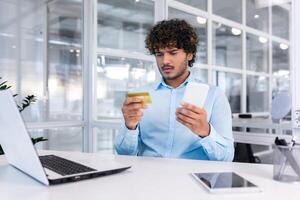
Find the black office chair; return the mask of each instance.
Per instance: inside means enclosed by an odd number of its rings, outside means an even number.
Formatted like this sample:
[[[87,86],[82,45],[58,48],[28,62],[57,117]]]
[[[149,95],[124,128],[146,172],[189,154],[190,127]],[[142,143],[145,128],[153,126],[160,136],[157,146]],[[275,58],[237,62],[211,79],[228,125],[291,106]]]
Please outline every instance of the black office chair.
[[[252,163],[261,163],[261,161],[258,156],[254,156],[253,151],[250,144],[240,143],[235,143],[235,152],[233,162],[237,162]]]
[[[233,162],[253,163],[261,163],[261,161],[258,156],[254,156],[253,151],[251,145],[252,144],[242,143],[235,143],[235,152]],[[252,118],[252,115],[250,114],[241,114],[240,113],[239,118]],[[247,128],[247,131],[249,131],[249,128]]]

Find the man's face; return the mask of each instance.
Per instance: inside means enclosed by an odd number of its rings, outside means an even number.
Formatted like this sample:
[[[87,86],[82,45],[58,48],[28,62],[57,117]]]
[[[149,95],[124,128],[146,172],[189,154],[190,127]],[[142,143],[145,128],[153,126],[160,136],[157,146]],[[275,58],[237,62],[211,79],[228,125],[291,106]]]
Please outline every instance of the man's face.
[[[188,72],[188,61],[191,60],[193,55],[190,53],[185,53],[183,49],[173,48],[166,48],[162,49],[159,49],[159,50],[155,52],[155,56],[158,67],[161,74],[165,80],[174,80],[179,79],[183,76],[185,76]]]

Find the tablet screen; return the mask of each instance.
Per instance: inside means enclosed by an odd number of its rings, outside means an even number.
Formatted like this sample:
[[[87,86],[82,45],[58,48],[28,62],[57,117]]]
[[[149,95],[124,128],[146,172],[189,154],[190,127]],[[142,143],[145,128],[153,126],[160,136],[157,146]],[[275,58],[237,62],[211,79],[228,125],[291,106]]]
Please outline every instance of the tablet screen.
[[[203,184],[211,191],[215,190],[228,189],[235,189],[242,188],[240,189],[251,188],[257,188],[258,190],[258,187],[249,181],[237,174],[233,172],[223,172],[219,173],[193,173],[193,176],[199,181]]]

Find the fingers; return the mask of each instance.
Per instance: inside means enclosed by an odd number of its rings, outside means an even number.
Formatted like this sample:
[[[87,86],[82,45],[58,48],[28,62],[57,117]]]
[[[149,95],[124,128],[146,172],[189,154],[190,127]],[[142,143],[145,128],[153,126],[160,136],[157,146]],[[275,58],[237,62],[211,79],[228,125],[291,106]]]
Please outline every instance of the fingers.
[[[206,120],[207,116],[207,115],[206,111],[202,108],[187,103],[183,103],[182,106],[182,107],[177,108],[176,113],[176,120],[179,122],[192,130],[196,129],[201,123],[202,122]]]
[[[127,97],[123,105],[128,105],[134,103],[142,103],[143,102],[141,98],[135,97]]]
[[[143,108],[143,104],[139,103],[132,103],[128,105],[127,104],[126,109],[131,112],[132,111],[137,111]]]
[[[134,97],[127,97],[123,104],[122,111],[124,117],[125,123],[128,128],[133,129],[143,116],[143,112],[141,110],[142,108],[146,108],[145,107],[142,102],[142,99]]]
[[[198,120],[196,119],[194,119],[188,116],[183,115],[179,113],[176,115],[176,119],[186,123],[193,124]]]
[[[192,127],[193,125],[185,121],[184,121],[177,117],[176,120],[182,124],[190,129],[192,129]]]
[[[201,114],[205,112],[207,112],[202,108],[198,107],[192,104],[186,102],[182,102],[181,104],[183,109],[184,108],[188,110],[193,111],[195,113]]]
[[[131,109],[127,107],[128,108],[124,107],[122,109],[123,114],[126,120],[126,118],[131,118],[135,117],[140,118],[143,114],[144,113],[140,110],[141,108],[141,106],[135,106],[138,107],[137,109],[133,108]]]
[[[144,107],[141,99],[140,98],[132,97],[127,97],[124,102],[123,105],[122,109],[123,113],[125,111],[136,111]]]
[[[185,103],[184,103],[181,105],[183,106],[176,109],[176,115],[178,115],[180,114],[189,118],[191,118],[195,120],[198,120],[205,117],[205,119],[207,114],[206,111],[202,108],[198,107],[191,104]]]
[[[201,114],[196,113],[190,110],[183,108],[177,108],[176,111],[176,116],[179,115],[180,115],[190,118],[195,119],[199,119]]]
[[[124,113],[125,116],[131,118],[137,117],[138,118],[143,116],[143,112],[139,111],[132,111],[130,112]]]

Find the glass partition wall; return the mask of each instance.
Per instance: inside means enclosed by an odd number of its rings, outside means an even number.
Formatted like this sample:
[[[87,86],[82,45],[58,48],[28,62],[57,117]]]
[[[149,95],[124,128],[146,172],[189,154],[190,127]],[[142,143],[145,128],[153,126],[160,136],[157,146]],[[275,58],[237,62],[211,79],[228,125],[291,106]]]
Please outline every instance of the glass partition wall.
[[[156,21],[165,19],[178,18],[185,19],[194,26],[200,39],[196,61],[191,69],[195,75],[205,82],[220,86],[228,97],[233,113],[253,112],[264,115],[269,114],[272,99],[278,92],[289,89],[290,66],[289,51],[290,9],[291,5],[290,1],[225,0],[90,0],[71,0],[49,1],[29,0],[13,1],[0,0],[0,39],[2,46],[0,50],[0,76],[12,85],[13,92],[20,94],[19,99],[29,94],[35,94],[38,100],[22,114],[33,136],[44,136],[48,138],[47,142],[38,144],[39,148],[58,150],[68,150],[79,151],[86,150],[113,153],[113,139],[122,121],[121,106],[128,90],[157,81],[160,77],[154,58],[144,47],[144,42],[147,32]],[[84,40],[86,31],[92,31],[93,44],[87,45]],[[85,48],[89,48],[93,55],[88,65],[84,61]],[[87,15],[91,20],[91,24],[85,25]],[[92,5],[88,10],[83,8],[87,4]],[[92,85],[85,84],[88,79]]]
[[[121,107],[128,91],[132,89],[152,83],[157,79],[157,71],[154,58],[148,54],[144,46],[144,41],[148,31],[154,23],[155,2],[151,0],[131,1],[133,0],[97,0],[97,49],[95,85],[95,110],[94,117],[97,122],[98,127],[94,129],[94,135],[96,148],[93,148],[97,151],[108,152],[113,153],[112,144],[114,136],[117,132],[122,116]],[[107,128],[103,128],[103,123],[111,127]],[[114,123],[116,128],[111,128]]]
[[[168,19],[176,18],[185,19],[195,27],[200,40],[196,62],[191,69],[201,80],[210,84],[218,85],[228,97],[233,114],[249,112],[259,115],[269,115],[272,98],[280,91],[289,90],[289,25],[290,1],[281,2],[248,0],[194,0],[165,0],[167,8],[155,8],[155,1],[133,0],[120,1],[116,0],[98,0],[98,23],[97,40],[98,38],[96,96],[97,102],[96,119],[108,125],[107,118],[114,119],[120,123],[122,118],[121,105],[127,91],[134,87],[141,86],[155,80],[154,77],[159,77],[153,57],[147,55],[143,40],[147,31],[154,20],[153,13]],[[118,131],[116,123],[115,128],[103,130],[99,127],[96,132],[99,145],[102,141],[111,140]],[[145,77],[139,81],[131,78],[132,67],[140,69],[135,73],[148,73],[149,77],[153,72],[153,80]],[[109,72],[114,70],[122,73],[117,77],[110,77]],[[101,151],[101,145],[96,149]],[[122,13],[114,16],[115,12]],[[127,28],[129,23],[132,29]],[[128,14],[134,10],[136,12]],[[116,38],[111,41],[111,37]],[[104,9],[113,9],[109,11]]]
[[[83,151],[83,106],[82,61],[83,23],[82,0],[71,0],[51,1],[29,0],[12,1],[0,0],[0,73],[1,81],[8,80],[7,84],[12,86],[12,92],[19,95],[15,98],[19,101],[27,95],[35,95],[38,100],[21,113],[32,137],[44,136],[48,141],[40,143],[36,147],[46,149],[79,151]]]

